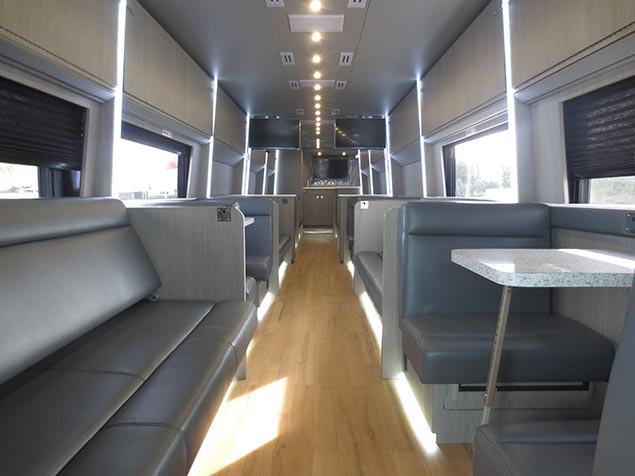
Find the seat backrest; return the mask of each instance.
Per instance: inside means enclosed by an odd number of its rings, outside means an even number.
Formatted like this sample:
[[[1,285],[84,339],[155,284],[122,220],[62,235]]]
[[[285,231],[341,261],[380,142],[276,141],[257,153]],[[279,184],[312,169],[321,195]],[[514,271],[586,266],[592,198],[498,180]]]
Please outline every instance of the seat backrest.
[[[465,203],[438,201],[408,202],[401,207],[399,255],[401,300],[401,317],[420,314],[485,313],[497,313],[500,303],[501,287],[451,262],[452,249],[475,248],[550,248],[550,215],[547,205],[536,204]],[[522,290],[516,290],[511,308],[518,312],[549,312],[551,307],[551,294],[549,290]]]
[[[130,225],[127,212],[122,202],[112,199],[45,199],[41,200],[0,200],[0,384],[152,293],[160,287],[160,281],[136,233]]]
[[[232,197],[231,200],[236,202],[245,216],[254,218],[254,223],[245,228],[245,246],[247,255],[262,256],[269,256],[273,258],[274,253],[278,253],[278,249],[274,249],[274,208],[278,207],[274,200],[263,197]]]
[[[635,283],[631,291],[621,338],[613,364],[603,409],[594,461],[593,476],[625,476],[635,474],[635,460],[633,456],[633,445],[635,441],[635,412],[633,408],[635,397]]]

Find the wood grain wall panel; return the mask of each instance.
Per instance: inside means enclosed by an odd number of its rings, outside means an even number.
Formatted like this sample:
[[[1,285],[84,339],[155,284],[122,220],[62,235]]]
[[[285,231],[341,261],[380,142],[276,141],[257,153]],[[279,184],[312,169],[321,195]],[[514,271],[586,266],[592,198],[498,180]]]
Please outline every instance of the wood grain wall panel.
[[[583,323],[594,330],[616,342],[620,341],[622,328],[630,289],[620,288],[602,288],[564,289],[554,291],[554,308],[555,312]],[[604,250],[617,252],[635,256],[635,239],[623,236],[607,235],[573,230],[554,228],[552,232],[552,248],[575,248]]]
[[[124,92],[144,104],[163,113],[172,118],[187,125],[208,137],[212,135],[212,81],[194,61],[136,0],[129,0],[126,29],[125,67]]]
[[[0,35],[54,62],[112,89],[116,83],[116,61],[118,14],[118,0],[19,0],[19,1],[0,1]]]
[[[233,147],[238,150],[244,150],[246,137],[247,119],[246,115],[236,103],[220,88],[217,95],[216,114],[216,124],[214,133],[214,137]]]
[[[389,117],[390,144],[393,152],[398,151],[407,145],[419,139],[419,112],[416,86],[399,104],[391,113]]]
[[[593,51],[592,46],[603,40],[608,44],[615,40],[619,39],[621,35],[610,36],[635,22],[635,2],[631,0],[513,0],[510,4],[510,15],[512,38],[513,87],[519,87],[545,72],[554,72],[558,70],[561,63],[577,55],[581,58],[585,56],[584,50]]]
[[[493,0],[423,79],[422,123],[424,136],[470,112],[474,111],[505,94],[504,50],[503,35],[503,18],[500,9],[500,1]]]

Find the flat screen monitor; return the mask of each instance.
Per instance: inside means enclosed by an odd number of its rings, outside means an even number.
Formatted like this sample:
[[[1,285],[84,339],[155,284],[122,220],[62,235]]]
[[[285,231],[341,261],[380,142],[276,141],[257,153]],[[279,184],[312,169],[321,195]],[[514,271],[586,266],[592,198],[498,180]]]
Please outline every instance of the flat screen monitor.
[[[253,149],[300,149],[300,123],[298,119],[251,118],[249,128],[249,147]]]
[[[385,119],[381,118],[344,118],[336,120],[336,130],[335,147],[338,149],[384,149],[386,146],[386,128]]]
[[[349,175],[348,159],[332,158],[317,158],[313,160],[313,178],[316,179],[326,180],[331,179],[347,179]]]

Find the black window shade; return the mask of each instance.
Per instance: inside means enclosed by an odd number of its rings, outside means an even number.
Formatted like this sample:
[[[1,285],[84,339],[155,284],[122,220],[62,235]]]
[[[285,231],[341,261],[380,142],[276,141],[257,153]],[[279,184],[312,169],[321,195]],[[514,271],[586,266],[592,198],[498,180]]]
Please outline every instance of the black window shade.
[[[567,169],[572,199],[579,180],[635,175],[635,76],[563,103]]]
[[[85,109],[74,104],[4,78],[0,78],[0,162],[37,166],[65,170],[81,170],[84,148]]]

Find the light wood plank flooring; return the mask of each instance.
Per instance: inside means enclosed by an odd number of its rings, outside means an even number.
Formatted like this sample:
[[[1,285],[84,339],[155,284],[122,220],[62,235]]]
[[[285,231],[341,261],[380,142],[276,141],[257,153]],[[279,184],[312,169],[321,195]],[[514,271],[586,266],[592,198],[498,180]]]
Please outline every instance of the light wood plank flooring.
[[[389,476],[393,475],[440,476],[471,476],[471,448],[466,445],[445,445],[422,451],[410,431],[392,384],[380,378],[379,352],[359,299],[352,294],[352,280],[346,267],[339,263],[334,236],[305,235],[298,250],[296,262],[289,267],[279,296],[275,299],[252,344],[248,361],[248,380],[234,384],[213,424],[191,472],[190,476],[266,476],[271,475],[314,476]]]

